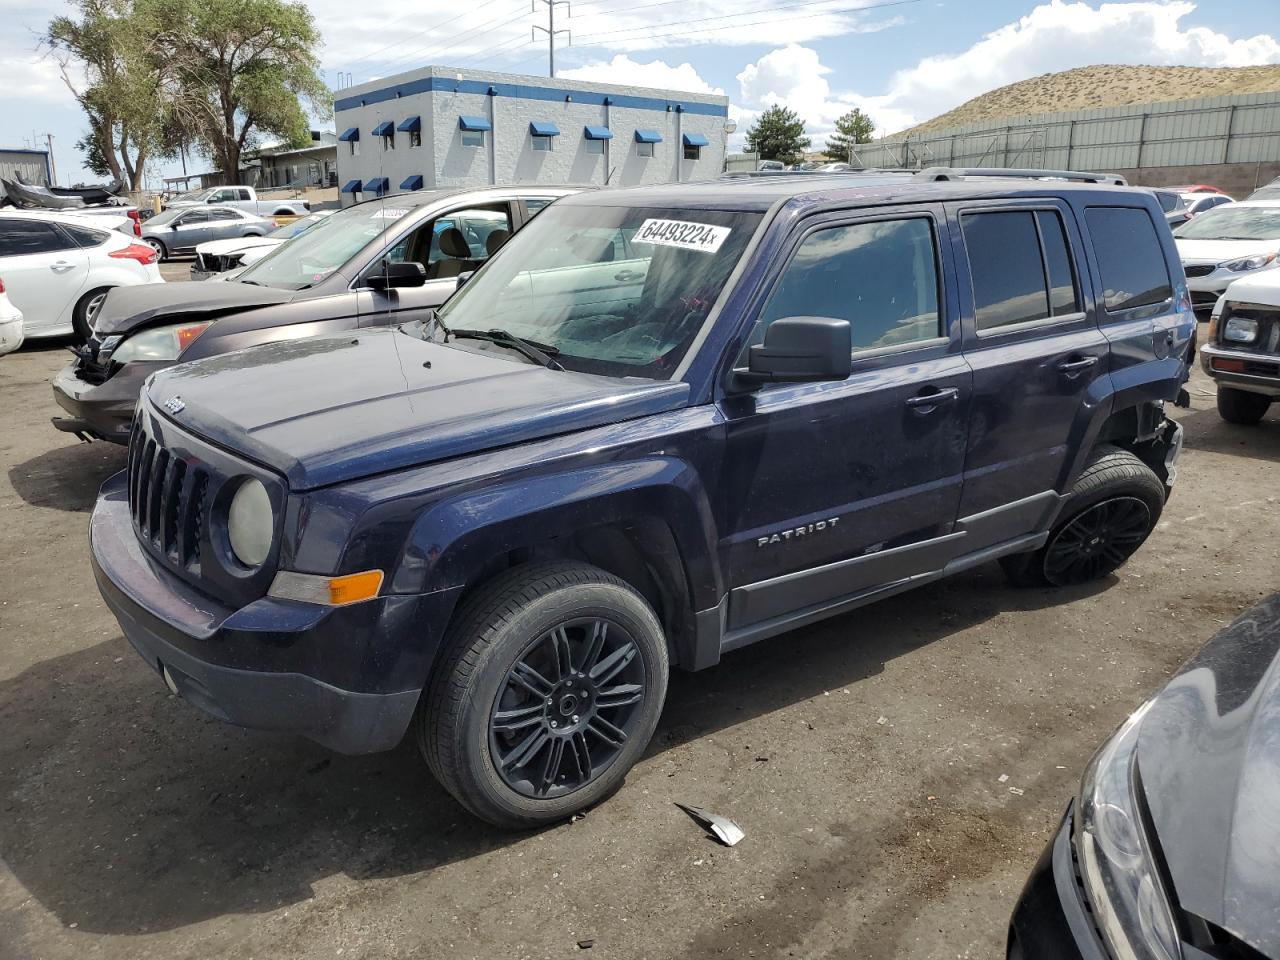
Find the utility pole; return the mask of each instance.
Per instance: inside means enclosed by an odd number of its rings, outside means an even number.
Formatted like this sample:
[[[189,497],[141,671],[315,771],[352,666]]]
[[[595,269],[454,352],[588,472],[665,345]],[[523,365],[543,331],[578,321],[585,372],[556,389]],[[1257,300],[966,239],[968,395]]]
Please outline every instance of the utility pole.
[[[48,155],[51,168],[51,174],[52,182],[49,186],[55,186],[57,182],[56,161],[54,157],[52,142],[54,134],[46,132],[45,136],[48,150]]]
[[[532,0],[531,10],[537,13],[537,3],[542,2],[548,8],[548,26],[544,27],[537,25],[532,26],[532,39],[536,41],[536,33],[540,31],[546,34],[549,42],[549,75],[552,79],[556,76],[555,67],[555,41],[557,35],[567,35],[571,46],[571,31],[567,29],[557,30],[554,25],[554,14],[556,6],[565,6],[567,12],[571,17],[571,10],[569,0]]]

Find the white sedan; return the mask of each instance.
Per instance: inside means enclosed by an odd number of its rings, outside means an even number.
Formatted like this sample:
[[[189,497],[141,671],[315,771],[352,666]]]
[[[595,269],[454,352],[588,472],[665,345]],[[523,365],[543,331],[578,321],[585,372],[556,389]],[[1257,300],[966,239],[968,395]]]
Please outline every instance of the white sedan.
[[[2,277],[0,279],[0,355],[15,351],[22,345],[24,338],[24,319],[21,311],[16,308],[8,298]]]
[[[71,213],[0,209],[0,270],[10,299],[24,316],[25,337],[32,338],[73,334],[80,340],[88,339],[95,314],[110,288],[162,282],[156,252],[103,216],[78,216]]]
[[[1194,308],[1198,311],[1209,312],[1230,283],[1244,276],[1276,268],[1280,263],[1280,200],[1263,200],[1224,204],[1199,215],[1179,227],[1174,234]]]
[[[296,236],[312,225],[328,216],[331,210],[312,213],[277,228],[266,235],[207,241],[196,246],[196,258],[191,270],[191,280],[203,280],[251,265],[286,241]]]

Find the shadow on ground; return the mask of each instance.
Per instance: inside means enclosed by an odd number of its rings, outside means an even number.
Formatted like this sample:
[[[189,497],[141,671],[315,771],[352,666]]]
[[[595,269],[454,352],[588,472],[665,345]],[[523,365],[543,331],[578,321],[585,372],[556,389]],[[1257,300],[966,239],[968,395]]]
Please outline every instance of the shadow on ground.
[[[480,854],[519,838],[472,820],[432,781],[409,741],[389,754],[355,758],[337,756],[299,739],[244,731],[205,719],[168,693],[120,638],[43,663],[0,685],[0,816],[0,856],[27,890],[66,925],[77,924],[81,931],[131,934],[175,928],[228,913],[268,911],[310,898],[313,883],[339,872],[354,878],[402,876]],[[888,661],[1008,610],[1069,603],[1108,587],[1115,580],[1063,591],[1011,591],[992,566],[735,653],[712,671],[674,676],[662,722],[648,755],[878,674]]]
[[[1264,419],[1258,425],[1246,426],[1224,422],[1213,407],[1193,412],[1178,410],[1173,412],[1174,418],[1182,424],[1186,433],[1187,448],[1208,451],[1214,453],[1280,463],[1280,403],[1273,405]]]
[[[26,502],[34,506],[47,507],[74,512],[86,512],[92,509],[99,488],[108,477],[125,468],[127,449],[123,446],[105,442],[92,442],[57,446],[10,468],[8,476],[13,489]],[[50,425],[50,433],[58,436]]]

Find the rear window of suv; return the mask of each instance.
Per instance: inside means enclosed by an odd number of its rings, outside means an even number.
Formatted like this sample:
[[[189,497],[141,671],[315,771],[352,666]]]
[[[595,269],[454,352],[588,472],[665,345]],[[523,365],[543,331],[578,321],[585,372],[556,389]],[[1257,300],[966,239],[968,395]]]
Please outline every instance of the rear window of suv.
[[[977,330],[983,332],[1017,324],[1080,313],[1080,307],[1062,222],[1057,212],[1048,210],[1017,210],[962,214],[961,221],[973,287]]]
[[[1172,285],[1160,240],[1153,222],[1146,209],[1111,207],[1088,207],[1085,214],[1103,283],[1105,308],[1110,312],[1163,303],[1173,297]]]

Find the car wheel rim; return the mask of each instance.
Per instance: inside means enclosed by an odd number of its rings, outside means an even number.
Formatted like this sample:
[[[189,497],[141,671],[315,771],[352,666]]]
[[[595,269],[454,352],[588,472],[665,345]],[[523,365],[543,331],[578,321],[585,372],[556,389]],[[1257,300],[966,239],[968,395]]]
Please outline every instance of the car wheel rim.
[[[163,256],[163,247],[157,242],[149,239],[145,241],[147,245],[153,249],[159,256]]]
[[[1051,540],[1045,553],[1044,572],[1049,582],[1058,585],[1083,583],[1109,574],[1123,564],[1142,543],[1150,532],[1151,512],[1146,502],[1134,497],[1119,497],[1103,501],[1083,511],[1066,524]]]
[[[571,619],[540,635],[527,646],[505,676],[497,694],[489,718],[489,746],[493,767],[506,785],[523,796],[549,800],[574,792],[599,778],[617,759],[639,724],[646,692],[645,666],[634,638],[616,623],[595,618]]]
[[[106,296],[105,292],[94,295],[89,301],[86,310],[86,319],[92,324],[101,308]]]

